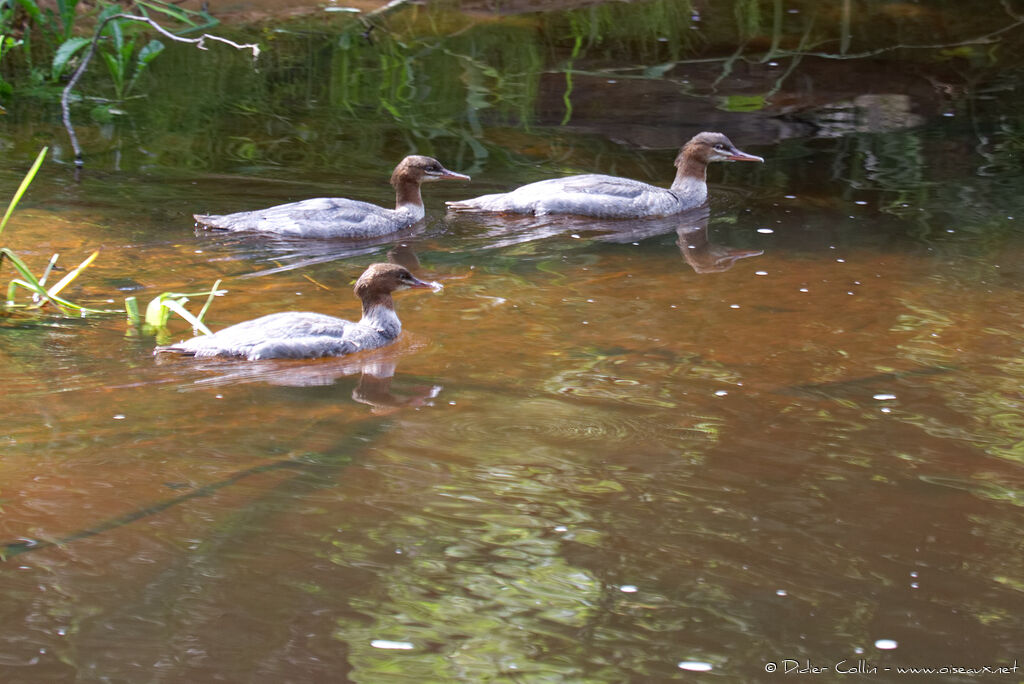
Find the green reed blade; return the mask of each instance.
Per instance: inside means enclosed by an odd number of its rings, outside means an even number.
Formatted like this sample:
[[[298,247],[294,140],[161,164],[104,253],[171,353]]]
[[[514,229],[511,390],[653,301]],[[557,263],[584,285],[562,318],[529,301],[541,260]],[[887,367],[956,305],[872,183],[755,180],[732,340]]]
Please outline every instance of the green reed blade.
[[[36,284],[37,286],[42,287],[29,268],[13,251],[8,248],[0,248],[0,254],[10,260],[18,272],[27,280]]]
[[[50,295],[57,295],[83,271],[87,267],[99,256],[99,250],[94,252],[76,267],[69,272],[48,291]]]
[[[22,181],[19,187],[8,206],[5,214],[0,222],[0,233],[2,233],[8,221],[11,214],[37,173],[49,148],[44,147],[40,152],[31,168]]]
[[[143,321],[139,310],[138,301],[135,296],[130,296],[125,299],[125,309],[130,323],[134,325],[141,325]]]
[[[202,321],[214,298],[215,297],[224,292],[217,290],[221,282],[219,278],[213,285],[206,301],[197,316],[198,320]]]
[[[194,327],[206,335],[213,335],[212,331],[200,320],[184,308],[180,300],[170,299],[166,299],[162,301],[163,306],[178,314]]]
[[[10,281],[7,293],[7,303],[12,305],[17,287],[23,288],[40,297],[43,301],[32,304],[28,308],[40,308],[48,301],[63,309],[70,309],[83,313],[107,313],[111,311],[90,308],[76,304],[56,295],[66,284],[63,280],[70,282],[67,277],[48,291],[34,275],[25,263],[9,248],[0,248],[0,257],[9,259],[22,278]],[[96,257],[94,253],[74,270],[79,271],[90,263]]]
[[[66,306],[73,308],[80,308],[58,297],[53,297],[33,279],[32,281],[17,279],[10,281],[8,288],[8,302],[13,302],[15,290],[18,287],[28,290],[42,299],[40,303],[29,308],[38,308],[49,301],[56,305],[62,309]]]

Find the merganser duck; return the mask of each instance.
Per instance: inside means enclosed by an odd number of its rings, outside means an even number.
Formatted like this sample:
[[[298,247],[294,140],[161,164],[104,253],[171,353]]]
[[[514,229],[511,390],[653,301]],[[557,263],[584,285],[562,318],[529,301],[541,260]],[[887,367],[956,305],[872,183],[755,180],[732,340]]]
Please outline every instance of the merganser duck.
[[[222,215],[194,215],[195,220],[200,227],[233,231],[252,231],[292,237],[315,238],[343,238],[366,239],[388,234],[410,226],[424,218],[425,212],[420,190],[421,183],[446,179],[459,180],[471,180],[469,176],[451,171],[431,157],[412,155],[402,160],[395,169],[390,181],[396,191],[396,208],[391,210],[370,203],[343,198],[315,198],[271,207],[266,209]]]
[[[211,335],[203,335],[172,345],[156,347],[154,354],[173,353],[200,358],[221,357],[236,357],[254,360],[277,358],[313,358],[339,356],[384,346],[393,342],[401,332],[401,323],[395,311],[391,294],[396,291],[412,288],[439,290],[440,284],[420,281],[405,268],[394,264],[379,263],[369,266],[356,282],[354,292],[362,301],[362,318],[356,322],[312,312],[280,312],[236,324]]]
[[[597,174],[578,175],[535,182],[506,193],[485,195],[472,199],[447,203],[449,210],[471,212],[493,212],[543,215],[552,214],[566,214],[605,218],[635,218],[672,215],[703,205],[707,199],[706,172],[707,164],[714,161],[747,161],[764,162],[763,158],[740,151],[724,134],[713,132],[701,132],[683,146],[675,161],[677,172],[671,187],[666,189],[631,179]]]

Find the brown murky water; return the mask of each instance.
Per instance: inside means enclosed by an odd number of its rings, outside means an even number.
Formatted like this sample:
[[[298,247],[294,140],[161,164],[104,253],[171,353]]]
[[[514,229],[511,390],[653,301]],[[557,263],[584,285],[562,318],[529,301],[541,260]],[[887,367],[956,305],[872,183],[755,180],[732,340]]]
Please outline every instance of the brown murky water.
[[[1024,361],[1018,141],[1024,128],[1011,92],[957,99],[853,99],[873,82],[851,79],[841,96],[828,62],[806,60],[789,81],[810,111],[797,122],[773,110],[716,109],[717,99],[673,92],[677,71],[628,81],[626,94],[608,95],[626,65],[597,59],[572,81],[575,112],[563,126],[566,76],[551,67],[537,82],[535,118],[509,122],[507,109],[474,124],[481,149],[471,148],[457,125],[427,134],[422,125],[452,74],[469,74],[456,46],[439,58],[451,73],[417,77],[415,95],[391,108],[338,113],[334,105],[256,114],[229,103],[213,127],[188,134],[133,113],[135,124],[83,125],[82,137],[95,151],[80,183],[65,165],[47,164],[2,239],[39,271],[54,251],[69,265],[103,248],[68,296],[94,306],[121,308],[125,296],[203,290],[220,277],[228,290],[206,317],[213,329],[275,310],[298,309],[357,316],[350,285],[366,264],[392,256],[446,286],[442,294],[403,293],[396,302],[406,330],[392,347],[344,359],[262,363],[153,361],[154,335],[132,329],[120,315],[11,317],[0,320],[2,572],[0,678],[5,682],[644,682],[678,680],[771,681],[817,666],[819,681],[905,681],[899,666],[946,667],[927,681],[978,681],[951,668],[1012,667],[1023,659],[1024,549],[1021,544]],[[701,128],[720,128],[768,163],[712,169],[709,213],[638,224],[444,217],[443,202],[577,170],[609,171],[667,185],[676,144]],[[189,212],[239,209],[334,193],[387,204],[389,167],[413,147],[476,179],[426,188],[428,219],[423,227],[377,244],[299,243],[192,231]],[[58,161],[69,156],[52,121],[12,107],[3,129],[2,195],[14,188],[40,143],[55,143]],[[760,79],[753,66],[714,87],[737,92]],[[489,19],[476,30],[518,32],[521,19]],[[985,681],[1022,681],[1019,671],[984,675]],[[272,62],[270,80],[295,68]],[[191,333],[175,318],[171,338]]]

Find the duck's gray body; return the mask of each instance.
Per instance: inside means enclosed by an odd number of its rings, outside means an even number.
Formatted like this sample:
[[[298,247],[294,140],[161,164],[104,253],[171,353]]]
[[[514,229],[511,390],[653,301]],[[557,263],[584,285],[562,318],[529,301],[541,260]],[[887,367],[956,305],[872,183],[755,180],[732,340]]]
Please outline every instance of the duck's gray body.
[[[231,326],[211,335],[198,336],[175,345],[160,348],[160,351],[173,352],[198,358],[233,357],[254,360],[273,358],[314,358],[339,356],[384,346],[393,342],[401,332],[401,324],[393,309],[375,308],[357,322],[312,312],[284,312],[271,314]]]
[[[507,193],[491,194],[464,201],[448,203],[450,208],[459,211],[529,214],[540,216],[552,214],[568,214],[589,216],[599,218],[632,218],[673,215],[702,205],[707,199],[706,183],[693,179],[684,179],[669,189],[659,187],[631,179],[599,174],[585,174],[530,183]]]
[[[403,159],[394,170],[390,181],[396,192],[396,209],[388,209],[371,203],[344,198],[314,198],[252,211],[239,212],[225,215],[195,214],[194,218],[199,226],[211,229],[253,232],[299,238],[331,238],[364,239],[380,237],[409,227],[424,218],[425,212],[420,189],[422,183],[448,179],[470,180],[468,176],[447,170],[436,159],[419,155],[410,155]]]
[[[401,332],[401,323],[394,309],[392,293],[407,288],[440,289],[440,284],[424,282],[416,278],[403,266],[382,263],[369,266],[356,282],[355,293],[362,301],[362,318],[357,322],[313,312],[284,312],[271,314],[230,326],[214,334],[200,336],[172,345],[157,347],[155,353],[168,353],[201,358],[224,357],[257,360],[275,358],[317,358],[344,355],[385,346],[393,342]]]
[[[700,207],[707,201],[706,169],[708,163],[716,161],[765,161],[760,157],[740,151],[722,133],[704,132],[693,137],[681,150],[675,161],[677,171],[672,184],[667,189],[631,179],[598,174],[584,174],[535,182],[506,193],[490,194],[466,200],[447,203],[451,211],[545,215],[558,214],[584,216],[607,219],[631,219],[673,215]]]
[[[367,239],[389,234],[406,228],[424,218],[425,213],[423,205],[408,204],[399,206],[395,209],[388,209],[366,202],[342,198],[315,198],[271,207],[260,210],[221,215],[194,215],[195,219],[201,226],[232,231],[250,231],[290,237],[313,238],[336,238]]]

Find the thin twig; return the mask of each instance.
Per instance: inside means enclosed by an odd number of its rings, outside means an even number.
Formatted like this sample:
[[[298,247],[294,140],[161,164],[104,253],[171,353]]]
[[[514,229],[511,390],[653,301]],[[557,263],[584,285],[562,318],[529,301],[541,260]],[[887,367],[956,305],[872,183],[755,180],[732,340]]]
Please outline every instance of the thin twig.
[[[254,63],[260,53],[258,44],[240,44],[225,38],[210,34],[204,34],[197,38],[186,38],[173,34],[149,17],[126,14],[115,14],[104,19],[97,27],[92,41],[81,62],[73,74],[63,91],[61,99],[62,119],[69,136],[75,156],[75,166],[81,168],[84,164],[82,152],[71,121],[69,103],[71,93],[92,59],[103,31],[109,22],[116,19],[124,19],[148,24],[165,37],[177,42],[192,44],[202,50],[207,50],[206,40],[221,42],[237,49],[248,49],[252,51]]]

